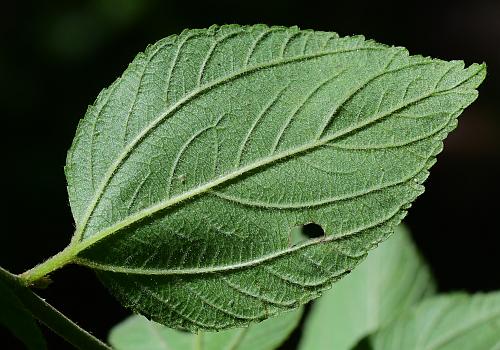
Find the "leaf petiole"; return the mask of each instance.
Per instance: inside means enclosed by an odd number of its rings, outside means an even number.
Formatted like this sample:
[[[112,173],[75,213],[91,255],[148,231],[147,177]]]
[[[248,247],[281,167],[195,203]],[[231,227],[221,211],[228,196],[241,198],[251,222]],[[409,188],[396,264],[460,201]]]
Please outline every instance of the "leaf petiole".
[[[77,252],[75,245],[71,244],[64,249],[52,257],[19,275],[18,277],[21,283],[26,286],[31,286],[37,281],[54,271],[72,262]]]

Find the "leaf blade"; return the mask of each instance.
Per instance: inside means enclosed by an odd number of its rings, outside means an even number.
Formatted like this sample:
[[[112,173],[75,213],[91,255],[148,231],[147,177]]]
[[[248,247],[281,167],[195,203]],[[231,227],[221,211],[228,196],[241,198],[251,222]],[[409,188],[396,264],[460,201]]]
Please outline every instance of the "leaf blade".
[[[353,268],[370,248],[389,235],[393,226],[398,224],[412,200],[424,190],[421,186],[446,134],[455,127],[457,115],[478,96],[475,90],[484,76],[484,67],[475,64],[464,70],[463,64],[410,56],[402,48],[392,48],[358,37],[339,38],[336,34],[282,28],[225,26],[183,32],[180,36],[168,37],[140,53],[121,78],[100,95],[79,126],[66,167],[71,206],[78,227],[73,241],[78,263],[97,269],[101,278],[123,303],[171,326],[193,330],[241,326],[297,306],[318,295]],[[314,221],[323,227],[328,236],[291,247],[288,237],[293,226]],[[272,290],[255,282],[261,279],[273,284]],[[196,296],[197,300],[184,298],[177,289]],[[218,290],[225,290],[224,299],[215,298]],[[192,310],[210,308],[204,316]],[[158,315],[156,305],[166,309]]]

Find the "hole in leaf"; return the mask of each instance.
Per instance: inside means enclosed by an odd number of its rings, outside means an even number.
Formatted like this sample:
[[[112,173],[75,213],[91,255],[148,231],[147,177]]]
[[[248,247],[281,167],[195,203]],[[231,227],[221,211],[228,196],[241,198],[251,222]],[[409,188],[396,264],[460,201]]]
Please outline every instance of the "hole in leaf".
[[[308,223],[310,224],[303,225],[302,228],[302,233],[309,238],[317,238],[322,237],[326,234],[325,233],[323,229],[320,225],[313,223]]]
[[[298,244],[306,241],[313,238],[318,238],[324,236],[324,231],[320,225],[313,223],[308,223],[310,224],[300,225],[295,227],[290,231],[289,236],[289,240],[290,246],[294,246]]]

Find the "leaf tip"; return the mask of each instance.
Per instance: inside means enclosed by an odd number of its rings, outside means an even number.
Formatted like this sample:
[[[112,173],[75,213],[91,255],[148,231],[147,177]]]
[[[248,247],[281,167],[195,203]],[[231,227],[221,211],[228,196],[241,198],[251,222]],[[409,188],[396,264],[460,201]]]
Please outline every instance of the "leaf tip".
[[[482,83],[486,77],[487,71],[487,66],[485,62],[481,63],[482,64],[474,63],[472,64],[464,70],[468,73],[467,84],[468,86],[473,89],[477,89]]]

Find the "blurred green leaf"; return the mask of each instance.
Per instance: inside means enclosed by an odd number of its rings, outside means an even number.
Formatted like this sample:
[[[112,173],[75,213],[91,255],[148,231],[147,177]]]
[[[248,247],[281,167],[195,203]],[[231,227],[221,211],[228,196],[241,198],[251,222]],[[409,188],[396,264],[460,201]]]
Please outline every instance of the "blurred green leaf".
[[[434,284],[429,270],[422,259],[412,241],[409,232],[402,226],[398,226],[394,235],[369,254],[366,260],[355,270],[351,274],[340,281],[327,293],[315,302],[305,324],[304,332],[300,345],[300,349],[307,350],[311,349],[320,350],[349,350],[362,338],[394,319],[398,314],[434,291]]]
[[[172,329],[148,320],[144,316],[133,315],[112,329],[109,338],[110,344],[118,350],[162,350],[166,349],[173,350],[198,349],[197,341],[201,341],[201,349],[206,350],[271,350],[276,348],[284,342],[296,327],[302,315],[302,308],[265,320],[261,323],[253,324],[246,328],[239,328],[213,333],[203,333],[200,340],[197,335]]]
[[[401,315],[388,326],[371,337],[372,350],[396,350],[407,349],[430,350],[500,350],[500,292],[493,293],[472,295],[460,294],[454,294],[438,296],[428,299]]]

